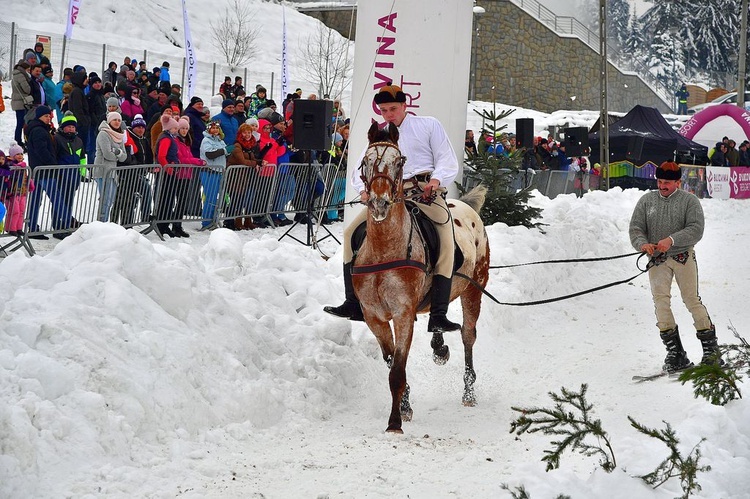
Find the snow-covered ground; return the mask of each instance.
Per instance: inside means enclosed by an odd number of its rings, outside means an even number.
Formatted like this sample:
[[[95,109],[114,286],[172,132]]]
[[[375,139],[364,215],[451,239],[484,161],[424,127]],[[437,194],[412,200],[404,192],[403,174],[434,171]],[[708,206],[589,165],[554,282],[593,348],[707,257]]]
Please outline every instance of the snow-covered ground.
[[[630,428],[627,414],[650,427],[661,427],[664,419],[674,426],[686,453],[705,436],[701,449],[711,472],[699,475],[703,497],[744,498],[750,489],[750,405],[745,398],[720,408],[693,398],[691,388],[666,379],[636,386],[630,377],[658,370],[665,355],[656,330],[647,278],[574,299],[535,307],[498,306],[485,299],[475,351],[478,407],[461,406],[463,368],[459,335],[445,335],[454,354],[446,367],[432,364],[425,318],[419,319],[408,370],[415,416],[402,437],[384,433],[390,401],[385,367],[373,337],[363,324],[336,319],[322,312],[323,305],[341,302],[341,249],[330,237],[315,251],[269,229],[235,233],[222,228],[206,235],[187,223],[191,238],[164,241],[113,225],[94,222],[60,243],[41,242],[33,259],[18,251],[0,262],[0,497],[505,497],[500,484],[525,485],[532,497],[552,497],[561,492],[575,497],[666,498],[681,494],[676,479],[653,491],[633,476],[651,471],[667,454],[667,449]],[[601,257],[632,252],[626,235],[629,216],[642,191],[615,189],[583,196],[534,197],[531,204],[543,208],[544,231],[496,224],[488,228],[494,265],[577,257]],[[749,321],[743,285],[750,271],[746,253],[750,204],[736,200],[703,200],[707,229],[698,249],[702,294],[724,343],[732,340],[728,323],[747,335]],[[613,442],[619,468],[609,475],[597,469],[595,459],[566,455],[561,469],[546,474],[540,459],[550,440],[540,435],[517,438],[508,432],[514,406],[549,405],[548,392],[577,388],[588,382],[589,398]],[[568,294],[636,274],[635,257],[598,263],[492,270],[488,290],[504,302],[523,302]],[[691,359],[701,356],[688,314],[676,298],[675,309]],[[0,114],[0,137],[10,137],[13,115]],[[455,321],[461,314],[456,302],[448,313]],[[340,238],[342,224],[334,224],[331,231]]]
[[[534,499],[566,494],[578,498],[672,498],[682,493],[676,478],[654,491],[634,477],[653,470],[667,455],[667,448],[630,428],[627,415],[650,427],[663,427],[663,419],[675,428],[685,454],[702,439],[703,462],[713,469],[697,477],[703,489],[696,497],[750,498],[750,402],[745,398],[719,408],[693,398],[691,387],[664,379],[637,386],[630,376],[659,370],[664,354],[654,319],[647,278],[574,299],[533,307],[498,306],[485,299],[475,349],[477,407],[461,406],[463,368],[459,335],[445,334],[454,355],[445,367],[432,363],[425,317],[418,319],[408,370],[414,414],[403,435],[384,434],[390,403],[386,369],[373,336],[363,324],[336,319],[322,312],[322,306],[342,301],[341,248],[330,238],[317,251],[267,229],[235,233],[222,228],[206,235],[187,223],[190,238],[162,241],[115,225],[96,223],[84,226],[66,240],[41,242],[33,259],[19,251],[0,261],[0,498],[130,497],[509,497],[500,484],[524,485]],[[629,215],[642,192],[618,189],[583,196],[534,197],[530,203],[543,209],[543,231],[497,224],[487,228],[494,265],[631,253],[627,235]],[[750,325],[744,288],[750,269],[746,253],[750,204],[737,200],[703,200],[707,232],[698,247],[701,293],[723,342],[731,342],[730,322],[747,337]],[[541,435],[510,435],[511,406],[549,405],[548,392],[577,388],[588,382],[588,396],[612,441],[619,468],[604,474],[594,458],[566,454],[560,469],[547,473],[541,459],[550,439]],[[635,257],[598,263],[537,266],[492,270],[488,290],[504,302],[523,302],[567,294],[636,275]],[[550,125],[590,126],[597,113],[565,111],[549,115],[521,109],[510,118],[534,117],[538,133]],[[698,360],[701,349],[691,330],[691,318],[675,296],[675,311],[690,358]],[[12,135],[14,115],[0,113],[0,145],[5,151]],[[473,108],[487,103],[469,103],[466,127],[480,130]],[[458,321],[461,306],[454,302],[448,316]],[[138,23],[129,26],[131,38],[141,35]],[[18,2],[4,12],[20,17]],[[343,227],[335,223],[329,228],[340,239]],[[110,2],[82,4],[91,11]]]

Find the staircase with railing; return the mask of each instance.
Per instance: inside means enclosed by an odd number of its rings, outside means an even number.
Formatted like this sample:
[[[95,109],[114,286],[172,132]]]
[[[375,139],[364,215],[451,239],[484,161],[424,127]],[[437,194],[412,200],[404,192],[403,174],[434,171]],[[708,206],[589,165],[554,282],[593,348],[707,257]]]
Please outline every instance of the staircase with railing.
[[[508,0],[534,17],[540,22],[556,33],[575,36],[598,53],[600,42],[599,34],[593,32],[576,18],[568,16],[559,16],[536,0]],[[672,106],[674,99],[672,93],[666,86],[653,75],[648,67],[642,63],[631,58],[627,58],[615,45],[608,41],[607,46],[608,61],[623,72],[631,72],[636,75],[648,85],[667,105]]]

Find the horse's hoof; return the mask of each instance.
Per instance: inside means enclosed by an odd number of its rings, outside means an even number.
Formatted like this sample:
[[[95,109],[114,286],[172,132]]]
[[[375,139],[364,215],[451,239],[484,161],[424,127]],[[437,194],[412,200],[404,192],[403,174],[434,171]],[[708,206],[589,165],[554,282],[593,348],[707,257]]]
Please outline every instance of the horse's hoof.
[[[450,358],[450,353],[448,345],[443,345],[437,349],[433,350],[433,361],[438,365],[445,365]]]
[[[409,422],[412,420],[413,414],[413,409],[409,409],[405,411],[403,409],[401,412],[401,418],[402,422]]]
[[[388,428],[386,431],[387,433],[402,434],[404,433],[402,429],[400,428]]]
[[[465,393],[462,399],[462,402],[464,406],[468,407],[472,407],[476,406],[476,398],[474,393],[472,389],[472,391],[468,393]]]

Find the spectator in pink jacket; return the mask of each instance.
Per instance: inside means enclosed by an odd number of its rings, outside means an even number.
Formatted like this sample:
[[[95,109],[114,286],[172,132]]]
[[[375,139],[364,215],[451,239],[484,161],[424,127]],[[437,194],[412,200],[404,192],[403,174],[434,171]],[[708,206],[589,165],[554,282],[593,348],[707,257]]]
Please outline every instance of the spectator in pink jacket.
[[[262,161],[263,166],[260,171],[261,176],[273,176],[279,157],[285,154],[286,148],[282,139],[275,139],[270,136],[273,129],[271,122],[265,119],[259,119],[258,124],[260,133],[259,146],[259,153],[256,158]]]
[[[141,105],[140,96],[140,89],[128,86],[124,95],[124,98],[120,104],[122,117],[129,126],[136,115],[145,115],[146,113]]]
[[[176,138],[178,150],[177,153],[180,165],[187,165],[178,167],[176,171],[176,187],[175,187],[177,202],[174,217],[177,222],[172,223],[172,232],[179,237],[189,237],[188,233],[184,231],[181,220],[185,213],[190,197],[190,185],[193,174],[193,170],[195,166],[206,166],[206,161],[193,157],[190,146],[193,139],[189,136],[190,128],[190,121],[185,115],[178,120],[177,138]]]

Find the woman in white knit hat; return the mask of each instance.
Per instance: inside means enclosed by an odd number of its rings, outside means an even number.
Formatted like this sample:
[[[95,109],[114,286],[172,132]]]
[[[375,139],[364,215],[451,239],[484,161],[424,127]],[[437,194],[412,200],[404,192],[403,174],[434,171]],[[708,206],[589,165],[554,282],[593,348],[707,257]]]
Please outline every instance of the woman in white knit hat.
[[[114,171],[118,161],[124,161],[128,158],[125,146],[126,135],[122,123],[122,116],[117,112],[108,112],[106,120],[99,125],[96,143],[95,161],[91,176],[96,181],[100,197],[100,209],[98,219],[104,222],[108,221],[111,208],[115,198],[116,184]]]

